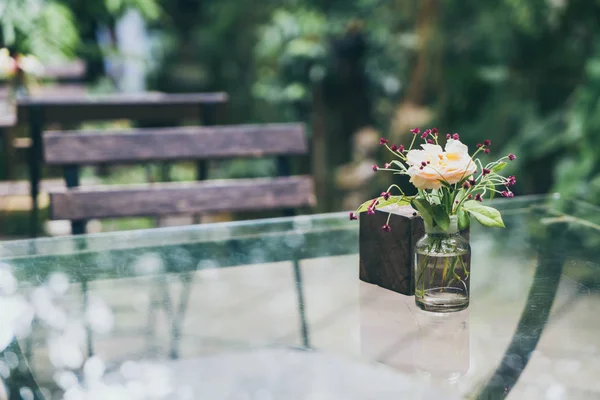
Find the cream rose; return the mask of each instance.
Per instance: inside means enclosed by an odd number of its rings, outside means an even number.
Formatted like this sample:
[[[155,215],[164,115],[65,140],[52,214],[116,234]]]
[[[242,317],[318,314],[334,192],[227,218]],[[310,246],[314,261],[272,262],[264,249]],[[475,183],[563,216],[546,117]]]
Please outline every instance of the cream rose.
[[[446,144],[444,152],[440,145],[426,144],[420,145],[424,150],[412,150],[407,153],[408,174],[410,175],[410,182],[419,189],[437,189],[441,187],[443,181],[453,184],[458,182],[465,177],[469,177],[476,172],[477,166],[468,154],[468,147],[458,140],[449,139]]]

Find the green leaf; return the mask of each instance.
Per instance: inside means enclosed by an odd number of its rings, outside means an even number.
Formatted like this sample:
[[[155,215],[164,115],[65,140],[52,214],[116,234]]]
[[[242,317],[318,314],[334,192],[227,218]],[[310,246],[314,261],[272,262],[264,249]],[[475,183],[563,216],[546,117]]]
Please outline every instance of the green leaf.
[[[507,164],[506,162],[500,162],[492,168],[491,167],[491,172],[497,173],[498,172],[505,168]]]
[[[485,206],[478,202],[474,200],[470,200],[465,202],[463,206],[464,210],[474,217],[479,223],[485,226],[494,227],[505,227],[499,211],[491,207]]]
[[[376,207],[377,208],[381,208],[389,205],[396,204],[399,206],[409,205],[410,203],[410,199],[409,199],[404,196],[400,195],[401,196],[390,196],[389,200],[384,200],[382,196],[380,202]]]
[[[436,205],[431,208],[433,213],[433,218],[434,220],[441,229],[445,231],[448,229],[450,222],[449,216],[444,207],[440,205]]]
[[[461,230],[467,229],[470,225],[470,218],[468,213],[461,207],[458,211],[457,215],[458,225],[458,229]]]
[[[431,205],[425,200],[421,199],[413,199],[411,203],[412,207],[418,211],[426,224],[433,227],[433,214],[431,209]]]
[[[396,204],[402,206],[411,204],[410,199],[405,196],[399,195],[401,196],[391,196],[387,201],[382,197],[378,197],[377,200],[379,203],[375,206],[376,210],[389,205]],[[370,205],[374,200],[372,199],[365,202],[357,209],[356,213],[366,212]]]
[[[362,212],[367,211],[367,210],[371,203],[372,203],[373,199],[371,199],[361,204],[356,211],[357,214]]]

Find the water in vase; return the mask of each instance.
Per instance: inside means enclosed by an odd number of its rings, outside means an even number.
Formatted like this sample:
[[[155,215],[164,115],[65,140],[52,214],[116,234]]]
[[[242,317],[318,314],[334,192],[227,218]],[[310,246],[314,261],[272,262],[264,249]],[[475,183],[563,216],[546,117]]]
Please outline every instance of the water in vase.
[[[469,291],[470,255],[469,250],[449,252],[437,251],[421,252],[417,250],[415,263],[415,298],[417,306],[424,310],[434,312],[454,312],[467,308],[469,304]]]

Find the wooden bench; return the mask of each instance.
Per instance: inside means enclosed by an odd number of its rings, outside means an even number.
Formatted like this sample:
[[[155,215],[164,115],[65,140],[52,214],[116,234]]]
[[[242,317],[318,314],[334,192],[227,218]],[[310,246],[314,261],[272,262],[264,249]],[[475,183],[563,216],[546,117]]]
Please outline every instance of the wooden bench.
[[[64,166],[67,189],[50,192],[50,219],[71,219],[73,234],[83,233],[86,219],[136,216],[157,216],[186,213],[195,214],[223,211],[248,211],[278,209],[292,209],[315,205],[315,197],[312,176],[285,176],[290,172],[287,163],[289,156],[306,154],[308,149],[304,127],[300,124],[272,124],[268,125],[250,125],[203,127],[149,128],[126,131],[103,133],[95,131],[57,131],[44,133],[44,156],[46,164]],[[264,156],[277,156],[281,177],[267,178],[159,183],[139,185],[120,185],[89,187],[79,187],[79,165],[110,164],[124,164],[154,161],[171,161],[200,160]]]
[[[50,80],[53,82],[65,83],[76,82],[83,82],[85,78],[87,67],[84,61],[80,59],[76,59],[65,63],[44,65],[44,69],[39,78],[41,80]]]
[[[316,205],[312,176],[289,176],[289,157],[309,153],[304,126],[300,124],[272,124],[205,127],[149,128],[118,132],[79,131],[71,132],[45,132],[44,137],[44,154],[46,163],[63,167],[68,189],[50,192],[50,219],[71,219],[72,234],[85,233],[86,219],[134,216],[157,216],[182,213],[198,214],[219,211],[249,211],[283,209],[289,213],[291,209]],[[178,183],[163,183],[140,185],[116,185],[91,187],[79,186],[79,166],[98,164],[123,164],[156,161],[197,160],[276,156],[280,176],[268,178],[236,179]],[[172,327],[171,358],[178,358],[178,342],[193,277],[184,275],[178,311],[168,310],[173,316]],[[298,293],[302,302],[299,260],[294,260],[294,272]],[[304,311],[300,309],[303,331],[307,331]],[[88,354],[92,355],[91,332],[88,332]],[[87,285],[82,284],[83,297],[87,298]],[[169,296],[164,284],[159,281],[165,296]],[[198,179],[206,178],[200,172]]]
[[[31,144],[28,156],[28,165],[30,177],[32,208],[30,224],[30,237],[36,237],[38,231],[39,215],[37,199],[39,192],[39,185],[42,173],[43,145],[41,135],[48,124],[71,124],[92,121],[102,121],[124,119],[140,122],[149,122],[161,124],[172,124],[184,120],[200,120],[205,126],[216,123],[221,107],[228,101],[227,93],[217,93],[167,94],[151,92],[151,93],[92,96],[35,96],[19,99],[17,103],[17,124],[25,123],[29,125]],[[199,162],[198,171],[206,170],[205,165]]]
[[[35,86],[35,93],[45,96],[82,96],[85,92],[84,82],[86,71],[86,65],[84,60],[76,59],[65,63],[45,65],[41,75],[37,78],[41,84]],[[4,136],[3,128],[8,128],[13,126],[17,123],[16,112],[11,108],[0,106],[0,134]],[[7,103],[11,95],[11,89],[7,82],[1,82],[0,89],[0,102]],[[17,149],[25,149],[31,147],[31,141],[17,139],[12,142],[12,146]],[[8,146],[8,141],[3,145]]]

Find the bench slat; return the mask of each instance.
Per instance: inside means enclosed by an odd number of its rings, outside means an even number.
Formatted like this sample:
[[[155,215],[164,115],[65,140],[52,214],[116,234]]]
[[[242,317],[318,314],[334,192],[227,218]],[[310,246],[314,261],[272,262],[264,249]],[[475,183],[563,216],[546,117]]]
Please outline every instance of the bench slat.
[[[65,219],[76,220],[94,218],[105,218],[137,216],[154,216],[185,213],[198,213],[228,211],[246,211],[314,206],[315,202],[313,179],[308,176],[294,176],[290,177],[210,181],[189,183],[165,183],[142,185],[83,187],[50,193],[51,199],[51,219]]]
[[[76,95],[36,96],[20,99],[17,103],[17,121],[29,121],[31,109],[35,107],[40,107],[45,123],[71,123],[87,121],[124,119],[140,121],[169,121],[190,118],[199,119],[201,105],[224,104],[228,101],[227,93],[215,93],[173,94],[153,93],[107,95],[97,96],[86,96]]]
[[[49,164],[60,165],[76,164],[81,165],[90,165],[102,163],[126,163],[146,161],[188,160],[233,157],[256,157],[283,154],[306,154],[308,150],[303,124],[270,124],[266,125],[248,125],[144,129],[108,133],[87,131],[57,132],[47,132],[44,136],[45,161]]]

